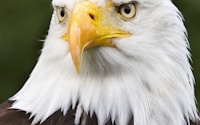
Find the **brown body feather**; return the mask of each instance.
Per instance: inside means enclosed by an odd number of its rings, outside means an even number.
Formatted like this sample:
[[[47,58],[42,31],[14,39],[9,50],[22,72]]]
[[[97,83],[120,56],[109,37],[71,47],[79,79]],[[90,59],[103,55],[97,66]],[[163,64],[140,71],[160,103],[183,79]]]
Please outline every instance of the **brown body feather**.
[[[0,105],[0,125],[31,125],[32,121],[32,119],[30,119],[30,115],[23,111],[11,109],[8,108],[11,107],[11,106],[13,102],[11,101],[6,101]],[[47,119],[41,124],[36,124],[39,125],[76,125],[74,124],[75,114],[75,110],[71,110],[73,109],[71,107],[70,109],[64,117],[63,113],[60,111],[58,111],[56,112]],[[98,125],[97,123],[97,119],[95,115],[91,115],[93,116],[91,118],[90,115],[82,114],[81,119],[80,125],[84,124],[85,125]],[[112,123],[110,119],[105,125],[110,125],[115,125],[115,123],[113,124]],[[191,125],[200,125],[200,122],[196,123],[191,123]],[[130,120],[130,121],[128,125],[133,125],[133,120]]]

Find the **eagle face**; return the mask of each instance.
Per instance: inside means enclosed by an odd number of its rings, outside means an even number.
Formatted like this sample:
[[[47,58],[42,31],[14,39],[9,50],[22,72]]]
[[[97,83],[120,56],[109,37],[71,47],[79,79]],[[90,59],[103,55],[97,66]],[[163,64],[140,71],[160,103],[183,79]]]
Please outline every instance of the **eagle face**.
[[[150,65],[151,67],[155,66],[156,62],[166,62],[166,60],[173,61],[175,60],[173,58],[184,58],[186,61],[188,57],[180,53],[188,54],[187,49],[186,31],[182,22],[181,16],[176,8],[170,1],[166,0],[162,1],[156,0],[150,2],[145,0],[141,1],[112,1],[108,0],[104,1],[69,1],[53,0],[54,12],[49,33],[55,40],[65,44],[66,55],[70,53],[77,72],[92,72],[91,75],[95,72],[108,72],[114,70],[133,70],[129,67],[137,68],[138,63],[141,65]],[[58,43],[51,44],[55,50],[56,49],[54,45]],[[182,41],[181,45],[176,43]],[[167,59],[170,55],[172,59]]]
[[[65,116],[71,106],[74,110],[77,106],[74,123],[79,125],[81,118],[81,114],[96,114],[99,125],[104,125],[109,119],[118,125],[127,125],[130,120],[134,118],[134,125],[186,125],[189,120],[196,120],[198,116],[196,110],[194,91],[194,81],[189,62],[190,54],[188,50],[189,44],[187,38],[187,33],[180,13],[170,0],[72,0],[52,0],[54,10],[48,35],[45,41],[40,58],[30,77],[24,87],[10,100],[17,100],[11,108],[23,110],[29,113],[34,117],[33,123],[43,122],[56,111],[60,109]]]

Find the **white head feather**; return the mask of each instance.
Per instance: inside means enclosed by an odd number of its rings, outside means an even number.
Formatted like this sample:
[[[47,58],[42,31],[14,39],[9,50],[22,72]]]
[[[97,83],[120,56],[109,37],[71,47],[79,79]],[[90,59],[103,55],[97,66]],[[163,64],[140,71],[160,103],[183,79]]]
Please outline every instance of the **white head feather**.
[[[186,30],[183,23],[181,14],[170,0],[136,0],[137,4],[137,14],[135,18],[129,21],[125,21],[119,18],[115,18],[113,22],[118,28],[133,34],[131,37],[113,40],[118,49],[106,47],[101,47],[88,50],[83,54],[81,74],[77,74],[73,64],[69,50],[69,44],[61,39],[62,35],[67,31],[67,25],[59,24],[55,12],[53,14],[49,31],[39,60],[30,77],[24,86],[11,100],[16,100],[12,108],[24,110],[34,116],[33,123],[42,122],[48,117],[56,111],[61,109],[65,115],[71,105],[75,106],[79,100],[79,107],[77,111],[75,123],[79,123],[79,113],[83,111],[91,113],[96,113],[99,125],[104,125],[107,119],[110,118],[118,125],[126,125],[132,116],[134,120],[134,125],[187,125],[187,121],[197,119],[197,111],[195,103],[194,88],[194,79],[189,62],[190,54],[188,50],[189,46]],[[53,6],[64,6],[71,10],[76,3],[81,0],[53,0]],[[105,6],[105,0],[89,0],[100,6]],[[114,3],[119,4],[130,2],[130,0],[113,0]]]

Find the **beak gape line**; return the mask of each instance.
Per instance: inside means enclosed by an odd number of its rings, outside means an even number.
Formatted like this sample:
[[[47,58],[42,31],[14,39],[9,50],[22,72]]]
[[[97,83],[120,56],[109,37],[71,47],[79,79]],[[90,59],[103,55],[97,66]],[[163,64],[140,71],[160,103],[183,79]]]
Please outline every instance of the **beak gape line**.
[[[131,35],[127,32],[122,31],[114,27],[110,24],[108,23],[104,24],[103,23],[103,18],[105,18],[104,13],[106,8],[101,8],[97,6],[93,3],[88,1],[83,1],[81,2],[76,4],[73,9],[71,14],[72,14],[70,19],[69,22],[68,29],[68,33],[63,36],[63,39],[69,42],[70,50],[74,64],[76,68],[77,73],[80,73],[80,66],[82,58],[82,54],[85,49],[87,49],[99,46],[103,46],[114,47],[114,46],[111,41],[112,38],[118,38],[127,37]],[[107,21],[109,22],[109,20],[105,20]]]

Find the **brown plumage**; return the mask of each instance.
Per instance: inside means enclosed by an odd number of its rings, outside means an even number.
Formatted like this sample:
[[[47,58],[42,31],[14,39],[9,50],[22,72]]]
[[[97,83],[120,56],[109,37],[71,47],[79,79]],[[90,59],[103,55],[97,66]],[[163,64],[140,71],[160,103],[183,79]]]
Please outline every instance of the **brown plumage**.
[[[14,102],[8,101],[7,101],[0,105],[0,125],[31,125],[32,119],[29,119],[30,115],[31,114],[27,114],[23,111],[16,110],[10,109],[9,108],[12,104]],[[73,111],[71,107],[70,109],[65,116],[63,115],[61,111],[57,111],[41,124],[36,124],[39,125],[74,125],[74,121],[75,115],[74,117],[75,111],[74,109]],[[86,122],[87,124],[88,125],[97,125],[97,119],[95,115],[94,115],[91,117],[88,116],[90,115],[83,114],[81,120],[80,125],[83,123],[81,122]],[[104,125],[114,125],[116,124],[112,124],[111,120],[110,120]],[[133,121],[130,121],[129,125],[132,125],[133,123]]]
[[[6,101],[0,105],[0,125],[31,125],[32,119],[30,119],[30,114],[28,114],[23,111],[11,109],[8,108],[12,105],[13,102],[11,101]],[[73,109],[71,107],[70,109],[64,117],[63,113],[60,110],[56,112],[52,115],[46,120],[42,123],[36,125],[76,125],[74,124],[75,114],[75,110],[71,110]],[[94,115],[93,114],[91,118],[90,115],[82,114],[81,121],[79,124],[80,125],[84,122],[88,125],[98,125],[96,116]],[[112,124],[111,120],[110,120],[104,125],[115,125],[115,123]],[[191,122],[191,125],[200,125],[200,122],[196,122],[196,123]],[[133,119],[131,119],[128,125],[133,125]]]

